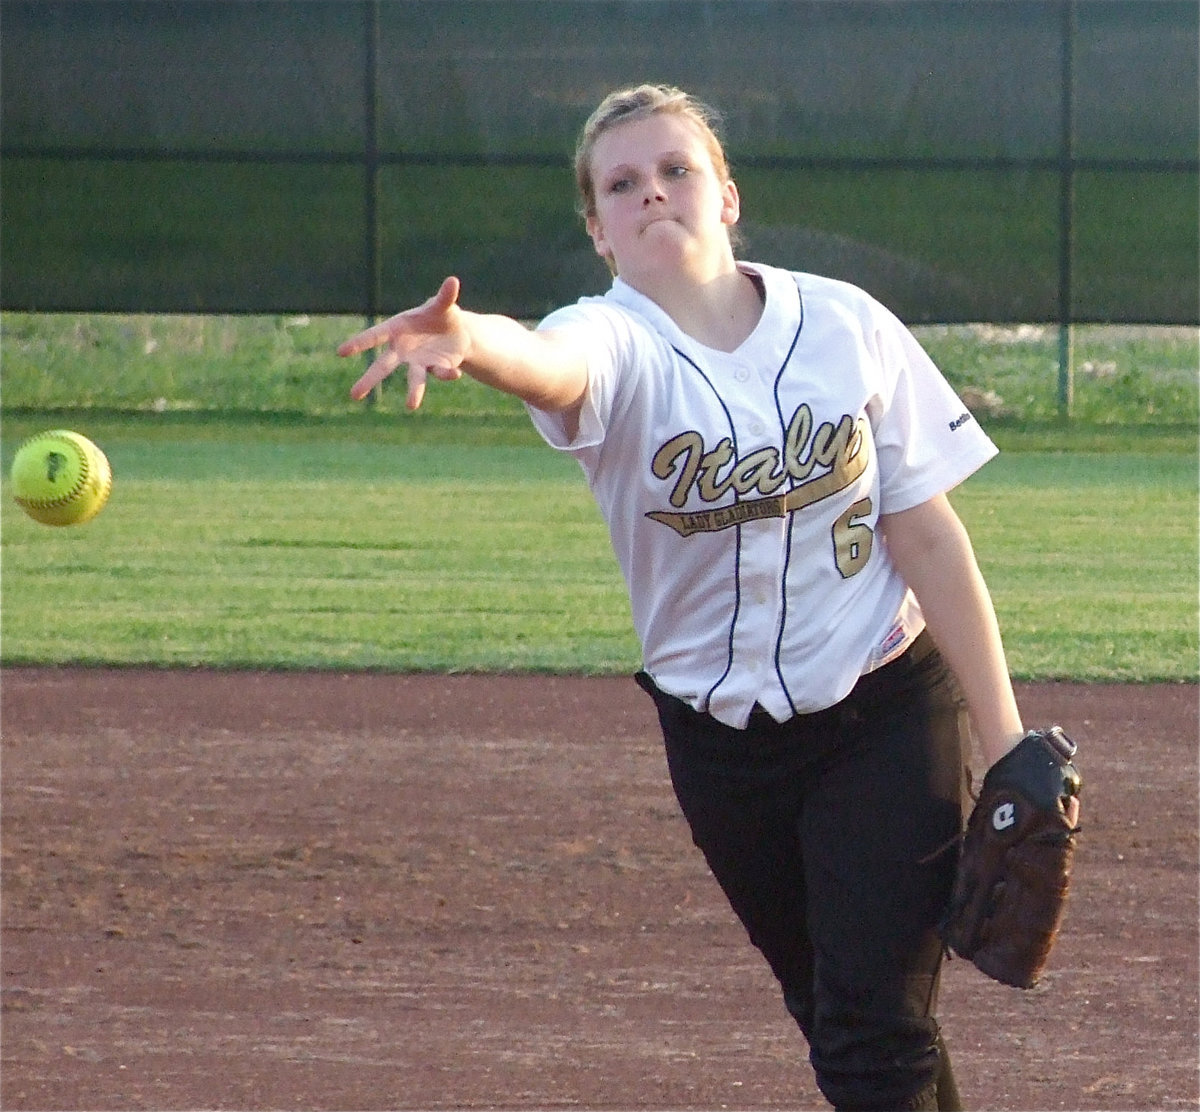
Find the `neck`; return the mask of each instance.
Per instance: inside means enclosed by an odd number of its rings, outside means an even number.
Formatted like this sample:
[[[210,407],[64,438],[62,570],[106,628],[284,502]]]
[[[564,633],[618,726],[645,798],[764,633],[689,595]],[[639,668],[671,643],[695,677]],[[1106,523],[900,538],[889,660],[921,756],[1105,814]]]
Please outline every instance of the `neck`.
[[[732,352],[747,339],[757,325],[763,311],[763,299],[758,281],[734,266],[703,282],[683,281],[661,286],[653,290],[638,288],[669,315],[681,331],[707,347],[726,352]]]

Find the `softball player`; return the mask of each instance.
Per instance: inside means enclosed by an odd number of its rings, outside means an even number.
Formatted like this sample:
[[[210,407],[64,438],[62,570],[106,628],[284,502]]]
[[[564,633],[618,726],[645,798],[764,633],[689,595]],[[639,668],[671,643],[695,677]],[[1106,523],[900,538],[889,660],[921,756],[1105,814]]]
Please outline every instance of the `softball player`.
[[[578,459],[605,518],[628,589],[645,665],[636,679],[657,704],[673,786],[699,848],[738,916],[781,984],[785,1006],[805,1034],[819,1087],[835,1107],[845,1109],[948,1109],[962,1107],[934,1013],[943,951],[935,928],[953,882],[954,854],[938,853],[961,830],[969,719],[989,765],[1010,749],[1023,732],[991,603],[967,536],[945,495],[996,452],[904,325],[866,293],[845,283],[736,260],[732,235],[741,202],[707,109],[677,89],[643,85],[608,96],[584,127],[575,169],[588,235],[615,275],[610,292],[555,311],[532,332],[510,318],[465,312],[453,277],[428,302],[350,338],[339,354],[384,348],[351,392],[358,398],[404,363],[410,408],[419,407],[429,376],[449,381],[465,373],[523,399],[545,440]]]

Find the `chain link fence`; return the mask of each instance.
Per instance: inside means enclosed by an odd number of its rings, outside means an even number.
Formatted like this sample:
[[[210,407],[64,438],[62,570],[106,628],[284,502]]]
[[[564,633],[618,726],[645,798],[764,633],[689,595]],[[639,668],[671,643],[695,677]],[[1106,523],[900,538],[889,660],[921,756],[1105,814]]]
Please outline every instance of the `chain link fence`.
[[[446,273],[458,273],[471,306],[531,318],[608,285],[576,214],[570,165],[576,133],[593,106],[613,87],[647,80],[679,84],[717,107],[743,200],[746,257],[844,278],[866,287],[911,322],[1197,323],[1200,318],[1198,271],[1198,6],[1190,0],[445,0],[120,0],[107,3],[5,0],[0,9],[0,303],[7,310],[379,314],[426,298]]]

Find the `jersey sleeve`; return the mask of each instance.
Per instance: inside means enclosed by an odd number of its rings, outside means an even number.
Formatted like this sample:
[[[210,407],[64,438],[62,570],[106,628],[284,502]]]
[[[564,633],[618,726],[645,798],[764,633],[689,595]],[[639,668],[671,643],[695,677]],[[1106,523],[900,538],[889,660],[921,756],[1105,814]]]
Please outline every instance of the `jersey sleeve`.
[[[895,513],[914,507],[958,485],[996,455],[998,450],[910,331],[881,306],[875,337],[882,376],[879,393],[869,409],[879,462],[881,513]]]
[[[623,353],[628,344],[619,313],[592,298],[557,310],[540,322],[537,330],[572,331],[582,336],[587,352],[587,387],[581,406],[577,426],[572,435],[560,413],[550,412],[526,405],[535,428],[552,448],[583,455],[602,444],[613,408]]]

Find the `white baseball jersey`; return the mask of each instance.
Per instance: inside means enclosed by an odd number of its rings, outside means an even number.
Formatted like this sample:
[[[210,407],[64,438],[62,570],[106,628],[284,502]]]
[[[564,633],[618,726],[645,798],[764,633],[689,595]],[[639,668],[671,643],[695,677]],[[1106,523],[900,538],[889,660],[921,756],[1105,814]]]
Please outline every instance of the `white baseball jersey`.
[[[569,436],[560,415],[529,409],[536,426],[551,446],[570,452],[580,463],[604,517],[627,585],[645,668],[660,688],[732,726],[744,728],[756,703],[778,720],[832,706],[847,695],[861,675],[900,655],[925,625],[918,606],[894,567],[876,527],[879,515],[912,508],[962,481],[997,452],[915,339],[894,315],[860,289],[842,282],[755,264],[738,264],[762,278],[765,308],[753,333],[731,354],[709,349],[682,332],[656,304],[617,278],[607,294],[555,311],[539,327],[583,329],[587,337],[589,382],[576,433]]]

